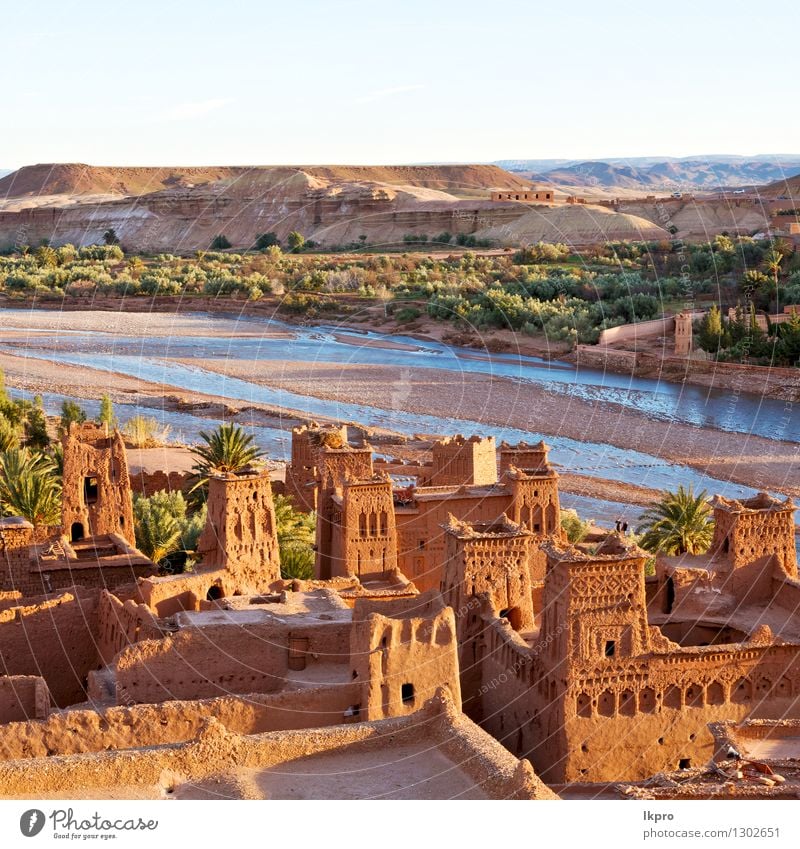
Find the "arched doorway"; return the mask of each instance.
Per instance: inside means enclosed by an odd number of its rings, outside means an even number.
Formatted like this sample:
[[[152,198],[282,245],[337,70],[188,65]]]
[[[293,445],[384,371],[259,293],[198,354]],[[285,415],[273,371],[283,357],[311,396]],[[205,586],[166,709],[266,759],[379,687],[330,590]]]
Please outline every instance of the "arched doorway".
[[[76,522],[71,525],[70,538],[72,542],[80,541],[85,538],[85,531],[83,523],[79,522]]]
[[[207,592],[206,599],[209,601],[216,601],[221,599],[224,597],[224,593],[222,587],[216,584],[210,587]]]

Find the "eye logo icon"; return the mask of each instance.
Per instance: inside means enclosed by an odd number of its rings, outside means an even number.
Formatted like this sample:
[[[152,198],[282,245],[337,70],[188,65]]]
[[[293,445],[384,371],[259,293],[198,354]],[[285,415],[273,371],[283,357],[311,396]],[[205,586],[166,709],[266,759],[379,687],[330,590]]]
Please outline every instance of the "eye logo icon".
[[[45,824],[46,819],[44,814],[41,810],[35,809],[31,809],[22,814],[20,821],[20,829],[23,835],[29,837],[33,837],[39,834],[42,830]]]

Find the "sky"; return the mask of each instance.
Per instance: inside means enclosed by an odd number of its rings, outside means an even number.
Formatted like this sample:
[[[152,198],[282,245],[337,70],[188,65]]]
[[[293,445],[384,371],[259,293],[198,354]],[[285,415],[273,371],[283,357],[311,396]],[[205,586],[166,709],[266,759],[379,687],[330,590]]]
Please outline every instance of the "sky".
[[[116,3],[73,0],[6,2],[0,3],[3,34],[0,77],[4,81],[0,114],[0,169],[42,162],[81,162],[100,165],[188,165],[457,162],[520,158],[582,159],[650,155],[800,153],[800,111],[796,107],[797,61],[786,34],[799,31],[800,13],[796,0],[777,0],[760,6],[735,0],[674,0],[670,2],[465,0],[344,0],[279,2],[248,0]]]

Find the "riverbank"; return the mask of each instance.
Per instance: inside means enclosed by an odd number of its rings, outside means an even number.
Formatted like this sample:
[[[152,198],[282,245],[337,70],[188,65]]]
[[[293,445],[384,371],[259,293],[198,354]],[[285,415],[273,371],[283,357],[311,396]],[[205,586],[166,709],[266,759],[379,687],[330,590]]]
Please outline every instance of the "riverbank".
[[[182,391],[175,387],[90,368],[50,363],[46,361],[0,353],[0,369],[4,370],[7,387],[33,393],[53,393],[81,400],[96,399],[106,394],[117,404],[135,404],[139,406],[191,413],[209,419],[209,429],[222,419],[290,431],[292,427],[308,423],[311,418],[285,409],[256,404],[243,405],[214,395]],[[658,499],[658,490],[603,478],[566,472],[561,475],[560,487],[563,492],[600,500],[647,507]],[[178,446],[168,446],[150,451],[161,459],[149,457],[146,465],[139,455],[147,452],[133,450],[129,458],[132,470],[147,467],[147,471],[184,471],[186,450]],[[372,428],[373,432],[386,436],[394,435],[390,429]],[[403,455],[403,447],[392,447],[392,454]],[[315,416],[315,420],[325,422],[325,417]]]
[[[800,497],[800,444],[658,420],[610,402],[579,399],[529,383],[486,374],[443,372],[439,370],[363,365],[277,361],[264,362],[239,360],[193,359],[179,362],[270,387],[344,403],[355,403],[455,419],[464,419],[582,441],[601,442],[654,455],[673,463],[690,466],[713,477]]]
[[[50,313],[47,324],[53,330],[84,330],[142,336],[170,332],[170,322],[178,317],[182,323],[189,317],[195,323],[193,327],[174,327],[175,336],[205,335],[223,337],[267,336],[284,333],[288,339],[292,333],[273,328],[265,333],[260,321],[251,323],[248,319],[277,319],[289,325],[306,326],[319,322],[344,331],[401,335],[425,342],[437,342],[479,351],[558,360],[602,369],[612,373],[740,392],[752,391],[754,386],[762,396],[800,404],[800,369],[781,369],[710,362],[672,357],[669,350],[649,345],[639,352],[582,344],[575,350],[567,343],[550,339],[544,334],[530,335],[505,329],[478,330],[428,318],[423,301],[391,302],[391,306],[398,314],[412,306],[420,313],[414,320],[398,322],[385,303],[340,293],[325,293],[325,297],[332,306],[330,312],[308,315],[283,309],[284,296],[266,295],[256,302],[229,297],[183,296],[98,296],[52,300],[0,298],[0,315],[4,308],[30,310],[30,316],[14,320],[22,329],[38,327],[42,313]],[[111,321],[94,320],[91,325],[82,326],[87,310],[115,313]],[[136,319],[146,313],[149,322],[142,327]],[[393,343],[372,343],[387,347]]]
[[[672,356],[654,344],[634,350],[597,346],[579,345],[574,353],[561,358],[580,366],[636,377],[648,378],[729,391],[735,395],[752,392],[755,386],[761,396],[785,401],[787,414],[800,415],[800,368],[777,368],[722,362],[711,360]],[[793,410],[798,404],[798,411]]]
[[[564,385],[546,385],[483,373],[417,367],[412,356],[402,360],[403,346],[396,366],[300,361],[285,359],[251,360],[226,357],[181,359],[162,355],[167,375],[170,363],[202,369],[275,389],[335,402],[367,405],[387,411],[384,424],[389,430],[392,410],[433,415],[452,422],[452,430],[459,430],[459,419],[600,444],[639,451],[671,463],[684,464],[720,480],[800,496],[798,476],[800,444],[666,421],[610,401],[576,397],[564,391]],[[176,315],[121,313],[105,322],[105,314],[53,313],[46,316],[39,312],[14,314],[13,329],[0,334],[0,339],[15,346],[20,355],[0,354],[0,367],[6,371],[8,383],[32,392],[53,392],[80,398],[97,398],[108,393],[114,401],[185,412],[217,419],[244,415],[283,430],[311,416],[271,403],[244,402],[167,383],[149,381],[82,366],[59,364],[21,354],[25,346],[36,347],[42,330],[58,334],[58,346],[70,348],[70,334],[90,328],[110,334],[98,337],[98,350],[115,351],[115,334],[143,340],[141,352],[136,342],[136,354],[148,357],[147,338],[197,335],[232,339],[237,329],[265,337],[263,324],[222,317],[186,315],[178,325]],[[271,327],[266,334],[276,333],[279,345],[286,339],[286,356],[290,355],[291,330]],[[577,463],[566,471],[597,475],[598,462],[582,470]],[[648,467],[641,467],[641,484],[648,490]],[[393,348],[391,341],[369,340],[374,345]]]

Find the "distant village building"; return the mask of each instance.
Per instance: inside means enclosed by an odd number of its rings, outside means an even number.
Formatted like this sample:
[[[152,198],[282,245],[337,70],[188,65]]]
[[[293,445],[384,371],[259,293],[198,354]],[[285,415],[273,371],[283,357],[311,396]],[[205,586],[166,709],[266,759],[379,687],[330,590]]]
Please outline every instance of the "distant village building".
[[[554,201],[554,194],[552,190],[546,189],[533,189],[527,190],[507,191],[491,191],[491,200],[495,202],[515,202],[538,203],[546,203]]]
[[[693,316],[691,312],[680,312],[675,317],[675,345],[674,352],[676,356],[688,356],[692,353],[693,347]]]
[[[757,325],[762,331],[767,332],[770,326],[790,322],[796,314],[800,313],[800,305],[794,304],[784,306],[782,313],[769,315],[760,311],[755,313],[755,321]],[[733,321],[742,320],[749,321],[751,317],[735,307],[728,308],[728,320]]]

